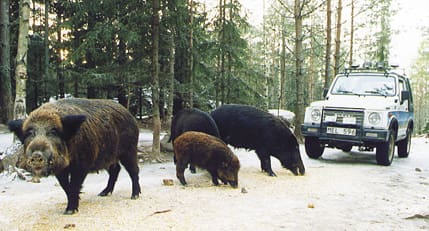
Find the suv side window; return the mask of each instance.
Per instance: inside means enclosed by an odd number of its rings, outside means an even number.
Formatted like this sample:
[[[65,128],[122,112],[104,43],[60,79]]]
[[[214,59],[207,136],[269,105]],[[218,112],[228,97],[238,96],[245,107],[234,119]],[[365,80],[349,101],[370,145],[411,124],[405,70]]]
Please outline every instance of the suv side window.
[[[406,91],[410,92],[410,99],[407,100],[402,103],[407,103],[407,107],[409,111],[413,111],[413,102],[412,98],[411,89],[408,81],[406,81],[403,79],[399,79],[399,93],[400,95],[402,91]]]
[[[399,96],[400,96],[402,91],[407,90],[405,86],[404,80],[403,79],[399,79]],[[402,105],[405,101],[401,103]],[[407,102],[408,104],[408,99]],[[402,102],[402,99],[401,100]]]
[[[413,112],[413,97],[411,88],[410,83],[408,80],[406,81],[405,82],[406,89],[410,92],[410,98],[408,102],[409,110],[411,112]]]

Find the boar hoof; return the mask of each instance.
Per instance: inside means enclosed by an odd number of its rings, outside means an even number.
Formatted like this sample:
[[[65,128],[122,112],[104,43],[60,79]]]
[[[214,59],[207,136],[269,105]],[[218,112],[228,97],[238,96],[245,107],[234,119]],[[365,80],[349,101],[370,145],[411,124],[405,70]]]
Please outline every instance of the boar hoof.
[[[133,200],[135,200],[139,198],[139,195],[132,195],[131,198]]]
[[[40,182],[40,177],[38,177],[34,176],[30,181],[29,179],[29,182],[36,183],[40,183],[41,181]]]
[[[187,183],[184,178],[179,178],[180,183],[184,186],[188,185],[187,184]]]
[[[105,191],[103,191],[99,193],[98,196],[105,197],[103,196],[108,196],[110,193],[111,195],[111,193],[107,191],[108,192]]]
[[[66,209],[64,213],[64,215],[72,215],[78,212],[78,211],[77,207],[76,209]]]
[[[268,175],[274,177],[278,176],[273,172],[269,172]]]

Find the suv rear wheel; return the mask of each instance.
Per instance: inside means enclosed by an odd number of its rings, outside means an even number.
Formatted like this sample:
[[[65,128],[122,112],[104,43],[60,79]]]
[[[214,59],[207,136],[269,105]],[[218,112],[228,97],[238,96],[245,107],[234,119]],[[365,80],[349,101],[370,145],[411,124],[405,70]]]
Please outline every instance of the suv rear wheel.
[[[389,136],[387,142],[384,142],[378,145],[376,149],[376,158],[377,164],[387,166],[391,165],[394,156],[395,144],[394,132],[393,131],[389,132]]]
[[[350,152],[353,146],[351,145],[346,145],[340,148],[343,152]]]
[[[305,149],[308,156],[309,157],[313,159],[316,159],[322,156],[325,147],[319,142],[317,138],[313,137],[305,137]]]
[[[411,133],[413,133],[409,130],[411,129],[407,129],[406,139],[399,141],[397,147],[398,145],[398,157],[403,158],[409,157],[408,156],[410,151],[411,143]]]

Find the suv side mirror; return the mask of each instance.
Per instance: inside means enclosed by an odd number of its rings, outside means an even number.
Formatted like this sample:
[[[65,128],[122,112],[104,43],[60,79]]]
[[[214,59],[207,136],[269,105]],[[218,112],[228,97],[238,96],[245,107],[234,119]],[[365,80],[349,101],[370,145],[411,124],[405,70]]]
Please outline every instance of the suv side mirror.
[[[327,98],[326,97],[329,90],[328,88],[324,88],[323,93],[323,98]]]
[[[401,91],[401,105],[405,100],[409,100],[410,98],[410,92],[408,91]]]

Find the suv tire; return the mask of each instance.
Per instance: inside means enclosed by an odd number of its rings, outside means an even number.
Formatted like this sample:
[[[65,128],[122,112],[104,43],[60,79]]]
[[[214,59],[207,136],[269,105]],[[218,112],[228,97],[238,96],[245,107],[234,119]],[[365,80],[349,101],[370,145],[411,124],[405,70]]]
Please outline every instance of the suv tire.
[[[403,158],[407,158],[409,154],[411,145],[411,133],[412,133],[408,128],[407,131],[406,138],[398,142],[398,157]]]
[[[346,145],[342,147],[341,148],[342,151],[347,153],[350,152],[353,147],[352,145]]]
[[[307,154],[309,158],[316,159],[317,159],[321,156],[322,156],[325,147],[319,142],[317,138],[313,137],[306,137],[305,140],[305,149]]]
[[[385,166],[390,166],[393,160],[395,148],[395,139],[394,132],[390,130],[389,135],[387,142],[384,142],[380,144],[376,147],[376,158],[377,164]]]

